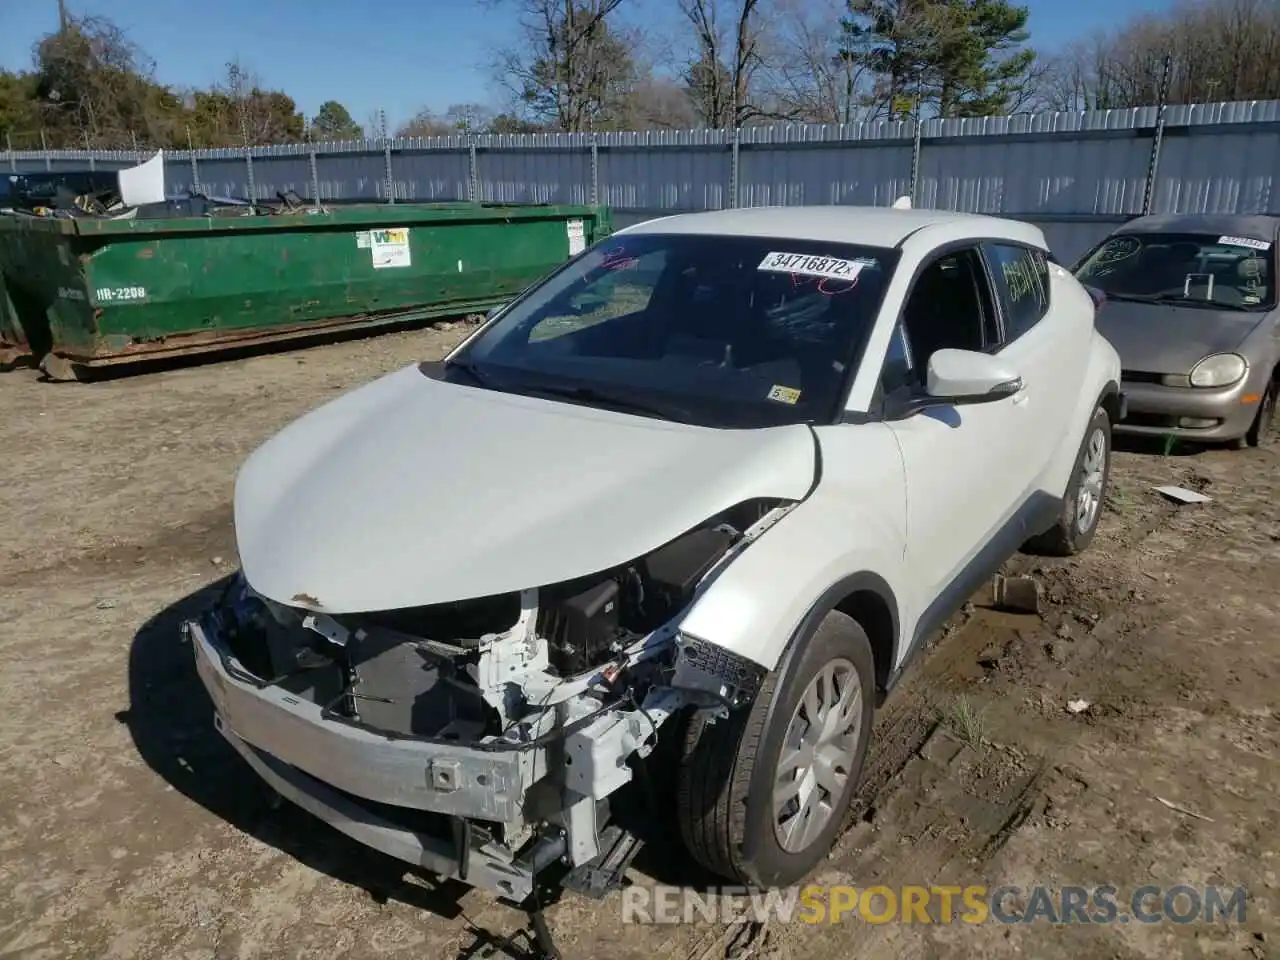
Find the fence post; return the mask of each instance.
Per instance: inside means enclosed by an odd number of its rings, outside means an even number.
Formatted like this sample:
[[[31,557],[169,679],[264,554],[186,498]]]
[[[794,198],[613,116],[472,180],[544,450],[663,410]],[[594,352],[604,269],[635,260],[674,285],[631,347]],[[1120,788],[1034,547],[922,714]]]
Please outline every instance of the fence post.
[[[922,121],[917,111],[914,125],[910,185],[910,191],[911,203],[913,208],[918,205],[918,183],[922,144]]]
[[[1154,198],[1155,184],[1164,134],[1168,94],[1171,73],[1172,57],[1167,54],[1164,60],[1158,100],[1157,118],[1143,200],[1142,215],[1150,214]]]
[[[200,183],[198,163],[193,143],[190,127],[188,124],[186,130],[187,137],[192,180],[190,193],[194,194],[203,191]]]
[[[250,203],[256,205],[257,199],[256,184],[252,153],[250,148],[247,144],[245,147],[245,156],[247,179],[247,183]]]
[[[244,145],[249,200],[251,205],[256,205],[257,200],[256,183],[253,161],[252,150],[249,139],[246,119],[242,116],[241,120],[242,134]]]
[[[740,189],[739,185],[740,175],[740,127],[734,126],[731,147],[730,194],[730,204],[732,208],[738,208],[740,204]]]
[[[918,205],[918,188],[919,174],[922,146],[922,78],[917,75],[915,96],[912,159],[909,194],[913,208]]]
[[[44,128],[42,127],[40,132],[41,134],[41,148],[45,165],[45,168],[47,172],[52,170],[51,158],[48,151],[47,142]]]
[[[468,134],[468,201],[473,202],[478,201],[478,154],[474,134]]]
[[[387,134],[386,114],[384,110],[379,110],[380,130],[383,144],[385,185],[388,203],[392,204],[396,203],[395,192],[395,183],[393,175],[391,146]]]
[[[597,206],[599,202],[599,167],[598,134],[592,131],[590,150],[590,197],[589,202],[591,206]]]
[[[317,155],[314,143],[311,143],[308,156],[309,171],[313,196],[313,209],[320,210],[320,188],[318,176],[318,166]]]

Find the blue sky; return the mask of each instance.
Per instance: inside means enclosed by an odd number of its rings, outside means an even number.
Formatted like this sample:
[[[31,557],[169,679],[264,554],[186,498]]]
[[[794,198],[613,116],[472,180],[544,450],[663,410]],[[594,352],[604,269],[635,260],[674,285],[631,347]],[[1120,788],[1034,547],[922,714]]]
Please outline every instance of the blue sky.
[[[313,115],[321,102],[333,98],[344,103],[358,122],[365,123],[372,112],[384,108],[391,126],[410,118],[422,105],[441,111],[453,102],[501,103],[488,68],[494,47],[514,38],[510,21],[476,0],[222,0],[188,5],[178,0],[67,0],[72,13],[95,13],[112,19],[156,60],[160,80],[177,85],[206,86],[223,76],[226,62],[237,56],[272,88],[286,90],[307,115]],[[1168,5],[1166,0],[1025,0],[1031,8],[1032,41],[1044,50],[1114,22],[1119,8],[1127,15]],[[57,25],[57,0],[0,0],[0,68],[28,67],[32,43]],[[633,0],[646,26],[658,31],[669,24],[678,31],[670,0]]]

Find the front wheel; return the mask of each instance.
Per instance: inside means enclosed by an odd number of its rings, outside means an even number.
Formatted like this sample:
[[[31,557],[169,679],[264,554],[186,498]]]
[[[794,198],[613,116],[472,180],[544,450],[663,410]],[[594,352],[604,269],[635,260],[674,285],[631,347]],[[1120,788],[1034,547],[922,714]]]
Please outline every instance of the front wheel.
[[[1094,538],[1102,511],[1108,486],[1111,457],[1111,421],[1106,409],[1100,406],[1095,411],[1085,432],[1063,500],[1059,516],[1050,530],[1028,540],[1022,549],[1027,553],[1060,557],[1073,556],[1085,550]]]
[[[769,675],[752,705],[713,721],[696,714],[688,724],[679,774],[678,819],[685,845],[697,863],[727,880],[761,888],[791,885],[803,879],[821,862],[835,843],[861,774],[872,726],[874,665],[870,643],[863,628],[849,616],[833,610],[780,670]]]

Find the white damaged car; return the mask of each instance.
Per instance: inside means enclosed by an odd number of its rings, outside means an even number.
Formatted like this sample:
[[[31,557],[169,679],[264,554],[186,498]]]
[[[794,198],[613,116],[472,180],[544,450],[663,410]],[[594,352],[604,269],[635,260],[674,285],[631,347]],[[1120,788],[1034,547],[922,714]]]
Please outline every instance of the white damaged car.
[[[587,250],[495,314],[445,359],[393,372],[300,418],[254,452],[236,479],[235,522],[242,569],[217,607],[184,626],[223,733],[271,789],[359,841],[414,864],[521,902],[542,870],[556,863],[575,887],[600,894],[616,882],[636,843],[612,816],[610,800],[661,738],[679,754],[677,798],[666,811],[696,861],[730,881],[768,887],[803,879],[832,847],[863,768],[875,707],[900,677],[909,656],[1019,547],[1065,556],[1086,548],[1096,531],[1108,482],[1111,426],[1123,413],[1118,355],[1095,329],[1091,295],[1050,257],[1042,231],[1025,223],[937,211],[838,207],[745,209],[667,217],[627,228]]]

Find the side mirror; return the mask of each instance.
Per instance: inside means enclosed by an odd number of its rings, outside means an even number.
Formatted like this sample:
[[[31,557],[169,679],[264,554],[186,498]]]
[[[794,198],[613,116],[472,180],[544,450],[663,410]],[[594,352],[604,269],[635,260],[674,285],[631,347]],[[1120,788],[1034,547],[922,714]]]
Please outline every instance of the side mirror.
[[[892,418],[900,420],[932,407],[967,405],[996,402],[1015,395],[1022,390],[1023,384],[1021,377],[1000,360],[982,352],[946,348],[934,351],[927,366],[925,393],[909,396],[893,404]]]
[[[942,349],[934,352],[930,359],[927,370],[926,391],[930,398],[949,404],[968,404],[994,402],[1021,392],[1023,385],[1021,377],[999,359],[981,352],[956,349]]]

